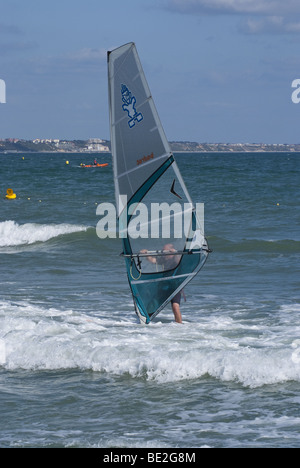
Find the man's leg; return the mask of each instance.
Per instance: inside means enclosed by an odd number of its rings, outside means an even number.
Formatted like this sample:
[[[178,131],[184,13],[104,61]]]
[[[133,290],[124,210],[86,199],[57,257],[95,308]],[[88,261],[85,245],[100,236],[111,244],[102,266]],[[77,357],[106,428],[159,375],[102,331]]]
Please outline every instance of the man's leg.
[[[182,323],[182,318],[180,309],[180,305],[178,303],[174,302],[173,304],[172,302],[172,309],[174,314],[175,320],[178,323]]]

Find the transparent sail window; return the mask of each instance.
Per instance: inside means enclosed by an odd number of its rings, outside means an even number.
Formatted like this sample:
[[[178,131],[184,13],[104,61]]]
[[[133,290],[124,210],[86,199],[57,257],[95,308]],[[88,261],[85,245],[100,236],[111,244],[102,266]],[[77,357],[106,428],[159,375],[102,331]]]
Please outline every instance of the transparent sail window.
[[[190,228],[192,216],[192,208],[176,175],[172,165],[157,181],[144,196],[140,203],[130,205],[129,212],[132,216],[128,225],[128,234],[132,251],[135,254],[143,254],[138,257],[133,257],[138,269],[143,273],[151,273],[168,271],[177,267],[181,260],[181,253],[185,248],[187,237],[187,233]]]

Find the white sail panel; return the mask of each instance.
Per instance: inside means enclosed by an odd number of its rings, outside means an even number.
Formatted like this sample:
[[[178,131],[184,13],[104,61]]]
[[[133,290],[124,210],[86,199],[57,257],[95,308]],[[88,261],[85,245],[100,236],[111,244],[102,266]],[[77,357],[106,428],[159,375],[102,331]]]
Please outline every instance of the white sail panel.
[[[109,87],[112,149],[116,192],[116,203],[119,204],[119,194],[126,195],[129,200],[148,177],[170,157],[171,152],[161,124],[134,44],[129,43],[109,53],[108,57],[109,65]]]

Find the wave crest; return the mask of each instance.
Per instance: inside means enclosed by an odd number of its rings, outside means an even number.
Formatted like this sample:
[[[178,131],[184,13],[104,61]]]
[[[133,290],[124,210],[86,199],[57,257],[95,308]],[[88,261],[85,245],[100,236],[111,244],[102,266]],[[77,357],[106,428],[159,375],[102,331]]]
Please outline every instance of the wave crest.
[[[44,224],[28,223],[21,225],[12,220],[0,222],[0,247],[14,247],[34,244],[39,242],[43,243],[59,236],[79,232],[83,232],[87,230],[87,226],[66,224]]]
[[[109,318],[111,311],[102,311],[103,316],[92,316],[79,311],[48,308],[25,302],[0,302],[0,366],[9,369],[44,370],[79,369],[83,371],[88,370],[164,384],[210,377],[225,382],[235,382],[250,388],[290,381],[300,382],[300,342],[298,333],[290,323],[282,324],[272,335],[264,322],[253,325],[246,325],[226,317],[203,318],[200,323],[186,323],[180,327],[176,324],[165,325],[160,322],[153,324],[146,328],[126,320],[119,321]]]

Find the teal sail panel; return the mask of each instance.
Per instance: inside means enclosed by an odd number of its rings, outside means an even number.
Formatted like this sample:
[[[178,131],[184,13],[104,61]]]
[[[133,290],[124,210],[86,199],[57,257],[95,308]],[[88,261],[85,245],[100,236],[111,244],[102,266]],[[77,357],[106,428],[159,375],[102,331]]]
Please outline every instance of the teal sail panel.
[[[109,98],[112,151],[116,201],[119,218],[119,231],[122,241],[128,279],[134,302],[136,312],[142,322],[149,323],[197,273],[205,263],[209,251],[204,234],[204,230],[180,173],[165,135],[157,112],[134,43],[129,43],[108,53]]]

